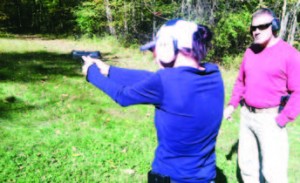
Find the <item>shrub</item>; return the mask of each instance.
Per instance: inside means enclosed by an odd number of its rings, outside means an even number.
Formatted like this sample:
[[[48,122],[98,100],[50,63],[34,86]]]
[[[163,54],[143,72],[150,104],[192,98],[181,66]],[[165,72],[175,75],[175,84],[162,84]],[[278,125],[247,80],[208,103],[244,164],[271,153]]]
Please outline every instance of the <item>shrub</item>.
[[[244,11],[236,13],[230,13],[224,16],[218,21],[217,25],[214,29],[214,37],[213,41],[212,57],[216,60],[223,61],[225,65],[229,66],[234,59],[232,59],[243,53],[250,43],[251,41],[249,33],[249,24],[251,17],[251,13]],[[235,63],[232,63],[234,67]]]
[[[222,65],[227,69],[231,69],[235,70],[239,69],[240,65],[242,61],[242,55],[244,54],[240,54],[235,56],[228,55],[224,56],[223,59]]]
[[[101,21],[104,17],[100,15],[105,15],[104,10],[102,6],[98,6],[98,3],[93,1],[94,2],[83,2],[82,5],[78,6],[73,12],[76,18],[75,20],[79,29],[75,31],[79,32],[78,31],[82,34],[87,35],[91,37],[96,33],[99,32],[106,32],[104,31],[100,31],[105,29],[104,21]]]

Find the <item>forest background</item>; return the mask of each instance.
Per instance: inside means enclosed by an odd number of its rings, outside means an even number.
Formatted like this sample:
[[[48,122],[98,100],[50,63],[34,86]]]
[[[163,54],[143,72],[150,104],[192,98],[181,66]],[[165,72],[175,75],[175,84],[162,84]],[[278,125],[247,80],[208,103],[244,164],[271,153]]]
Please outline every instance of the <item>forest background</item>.
[[[278,35],[299,49],[300,47],[300,30],[299,26],[300,12],[300,0],[285,0],[281,1],[273,0],[0,0],[0,32],[5,32],[23,34],[47,34],[63,36],[72,36],[77,39],[83,37],[102,37],[107,35],[111,35],[115,37],[126,46],[130,46],[143,43],[152,39],[158,29],[166,20],[176,18],[181,18],[194,21],[208,26],[213,30],[214,34],[213,46],[210,53],[209,59],[216,62],[220,62],[225,66],[238,65],[238,60],[245,49],[251,42],[251,38],[249,32],[249,28],[251,15],[258,7],[267,7],[273,10],[281,21],[281,31]]]

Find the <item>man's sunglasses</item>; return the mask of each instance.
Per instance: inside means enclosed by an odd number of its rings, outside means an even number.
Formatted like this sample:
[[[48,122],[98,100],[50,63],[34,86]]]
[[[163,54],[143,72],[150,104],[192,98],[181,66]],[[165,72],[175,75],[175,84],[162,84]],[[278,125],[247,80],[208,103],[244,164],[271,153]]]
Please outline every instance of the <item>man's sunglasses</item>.
[[[268,23],[255,26],[252,26],[251,24],[250,28],[250,32],[252,32],[256,30],[256,29],[263,30],[267,29],[271,24],[272,26],[272,22]]]

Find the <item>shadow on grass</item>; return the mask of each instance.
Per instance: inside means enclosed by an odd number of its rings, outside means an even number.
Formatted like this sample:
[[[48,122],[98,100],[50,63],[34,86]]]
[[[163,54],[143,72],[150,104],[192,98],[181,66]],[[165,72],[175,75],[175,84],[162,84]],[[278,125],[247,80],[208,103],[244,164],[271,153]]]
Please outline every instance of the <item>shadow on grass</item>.
[[[70,55],[66,54],[60,54],[45,52],[29,52],[25,53],[0,53],[0,82],[16,82],[29,83],[42,82],[49,79],[50,76],[66,76],[73,77],[80,76],[81,63],[77,61],[71,59]],[[0,98],[0,119],[9,119],[14,112],[23,112],[35,109],[35,106],[29,105],[14,96],[2,96],[5,98]]]
[[[13,112],[24,112],[26,111],[35,109],[35,106],[24,104],[26,103],[22,101],[14,96],[8,96],[10,97],[1,98],[0,101],[0,119],[10,119]]]
[[[49,52],[45,52],[41,51],[41,52],[16,53],[0,53],[0,82],[3,81],[26,82],[31,82],[42,81],[49,76],[54,75],[66,76],[73,77],[80,76],[80,71],[81,65],[80,61],[72,60],[70,54],[58,54]]]
[[[82,62],[78,59],[72,59],[71,50],[69,54],[61,54],[49,52],[41,51],[39,52],[15,53],[0,53],[0,81],[29,82],[44,81],[50,76],[58,76],[79,77],[83,76],[80,74],[81,70]],[[103,57],[110,55],[109,53],[101,53]],[[106,59],[102,59],[103,61],[107,61]]]
[[[230,152],[226,155],[226,159],[228,160],[232,160],[233,153],[234,154],[238,152],[238,145],[239,141],[237,140],[235,143],[231,148]],[[239,166],[237,166],[236,173],[236,177],[239,183],[243,183],[240,171]]]
[[[82,62],[78,59],[76,60],[72,58],[71,53],[67,54],[61,54],[50,52],[42,51],[37,52],[13,53],[0,53],[0,83],[6,82],[27,83],[35,83],[40,84],[48,80],[53,80],[53,78],[68,77],[82,77],[81,72]],[[19,99],[14,96],[2,96],[0,99],[0,119],[9,118],[13,112],[23,112],[28,110],[32,110],[36,108],[36,106],[31,106],[23,102]],[[111,53],[102,53],[103,56],[107,56]]]
[[[216,178],[215,183],[227,183],[228,182],[226,177],[223,172],[218,166],[217,169],[217,174]]]
[[[44,81],[53,79],[53,77],[61,77],[65,76],[70,77],[83,77],[80,73],[81,68],[82,64],[80,61],[72,59],[70,54],[60,54],[42,51],[40,52],[14,53],[0,53],[0,83],[6,82],[27,83],[35,83],[39,84],[44,82]],[[9,119],[14,112],[25,112],[29,110],[33,110],[37,107],[28,104],[15,96],[5,96],[4,92],[1,98],[0,96],[0,119]]]

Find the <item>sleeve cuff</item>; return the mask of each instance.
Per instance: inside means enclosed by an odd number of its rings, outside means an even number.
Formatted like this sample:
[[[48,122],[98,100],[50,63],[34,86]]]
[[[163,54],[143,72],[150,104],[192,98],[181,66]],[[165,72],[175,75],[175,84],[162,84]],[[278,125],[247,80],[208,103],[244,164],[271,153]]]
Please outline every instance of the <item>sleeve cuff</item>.
[[[282,127],[285,127],[288,122],[290,121],[287,116],[280,114],[275,118],[277,119],[275,119],[278,125]]]
[[[110,78],[114,78],[115,73],[117,73],[117,71],[118,67],[112,66],[110,66],[109,69],[107,77]]]
[[[235,110],[238,106],[240,104],[238,103],[230,102],[229,101],[228,106],[230,105],[234,107]]]

